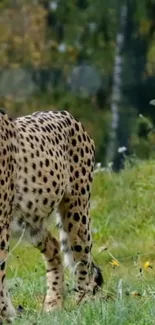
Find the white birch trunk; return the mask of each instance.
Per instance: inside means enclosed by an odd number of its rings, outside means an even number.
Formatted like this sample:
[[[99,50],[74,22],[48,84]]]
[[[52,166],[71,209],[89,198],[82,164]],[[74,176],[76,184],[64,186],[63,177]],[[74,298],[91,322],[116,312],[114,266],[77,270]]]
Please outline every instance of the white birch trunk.
[[[114,64],[113,77],[112,97],[111,100],[111,112],[112,118],[110,127],[109,138],[109,142],[107,150],[107,156],[106,158],[107,162],[111,162],[115,156],[117,143],[117,131],[119,123],[119,108],[121,100],[122,94],[122,81],[123,59],[123,55],[122,50],[124,45],[125,37],[125,30],[127,18],[127,5],[122,5],[120,12],[120,30],[117,35],[116,40],[116,47]]]

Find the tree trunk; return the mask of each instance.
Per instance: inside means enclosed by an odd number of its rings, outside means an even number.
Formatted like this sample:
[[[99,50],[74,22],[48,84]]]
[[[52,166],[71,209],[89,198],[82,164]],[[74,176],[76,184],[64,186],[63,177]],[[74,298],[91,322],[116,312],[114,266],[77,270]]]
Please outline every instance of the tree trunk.
[[[122,95],[122,82],[123,60],[123,49],[125,41],[125,31],[127,19],[127,4],[123,4],[121,7],[120,12],[120,28],[116,38],[116,47],[114,64],[113,77],[112,97],[111,100],[111,122],[109,134],[109,141],[107,150],[106,161],[109,162],[113,161],[114,158],[116,153],[117,145],[117,133],[119,122],[119,109],[121,101]]]

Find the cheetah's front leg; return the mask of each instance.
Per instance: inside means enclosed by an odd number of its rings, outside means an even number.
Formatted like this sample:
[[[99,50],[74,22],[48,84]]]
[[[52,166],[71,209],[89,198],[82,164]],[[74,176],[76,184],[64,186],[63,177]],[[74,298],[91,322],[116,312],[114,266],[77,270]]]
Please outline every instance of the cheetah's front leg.
[[[5,225],[3,220],[3,224],[1,221],[0,224],[0,315],[8,320],[13,319],[16,314],[16,312],[11,302],[8,291],[7,290],[5,281],[6,269],[6,263],[8,255],[9,245],[9,239],[10,235],[9,231],[10,225],[6,221]]]

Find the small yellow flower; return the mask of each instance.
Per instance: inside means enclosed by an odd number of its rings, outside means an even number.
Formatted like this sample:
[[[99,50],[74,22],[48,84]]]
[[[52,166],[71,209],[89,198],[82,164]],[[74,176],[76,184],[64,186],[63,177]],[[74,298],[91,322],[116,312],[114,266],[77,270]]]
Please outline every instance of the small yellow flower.
[[[115,259],[113,259],[112,262],[109,263],[111,264],[113,268],[120,266],[119,262]]]
[[[149,261],[146,261],[144,264],[144,268],[152,268],[152,266]]]

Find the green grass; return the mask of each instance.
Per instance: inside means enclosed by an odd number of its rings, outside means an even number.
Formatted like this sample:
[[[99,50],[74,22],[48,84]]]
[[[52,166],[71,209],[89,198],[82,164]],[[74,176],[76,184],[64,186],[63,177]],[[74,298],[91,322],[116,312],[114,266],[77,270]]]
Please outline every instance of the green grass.
[[[65,301],[64,310],[50,314],[44,314],[42,311],[42,304],[45,293],[45,269],[39,252],[25,243],[19,246],[12,253],[8,263],[8,275],[11,294],[15,306],[21,305],[24,307],[24,311],[20,317],[15,320],[14,324],[19,325],[40,325],[44,324],[49,325],[68,325],[106,324],[147,325],[155,323],[155,222],[155,161],[139,162],[132,168],[128,167],[118,175],[111,172],[96,172],[93,187],[91,205],[92,224],[94,245],[92,254],[95,260],[100,266],[104,274],[105,284],[103,288],[95,298],[86,303],[76,306],[73,299],[75,295],[68,293],[73,283],[73,277],[70,277],[66,271]],[[113,259],[117,259],[120,265],[114,268],[111,263]],[[145,268],[144,264],[148,260],[153,268]]]

